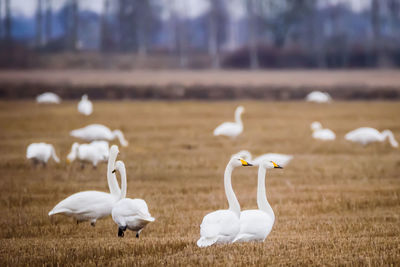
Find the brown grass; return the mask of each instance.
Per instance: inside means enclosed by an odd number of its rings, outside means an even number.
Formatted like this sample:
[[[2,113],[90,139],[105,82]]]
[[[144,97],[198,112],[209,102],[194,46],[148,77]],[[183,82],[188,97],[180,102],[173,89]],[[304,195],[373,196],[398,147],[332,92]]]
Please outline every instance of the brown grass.
[[[360,126],[372,126],[382,130],[388,128],[394,131],[396,138],[400,139],[399,102],[373,102],[335,103],[328,105],[314,105],[303,103],[240,102],[246,107],[244,133],[236,141],[212,137],[212,129],[221,122],[232,119],[236,102],[95,102],[95,113],[88,118],[76,113],[76,102],[66,102],[57,106],[40,106],[31,102],[0,102],[0,190],[0,207],[2,212],[0,220],[0,265],[144,265],[243,265],[377,265],[400,264],[400,152],[386,144],[374,144],[364,147],[345,142],[343,137],[346,132]],[[66,165],[65,158],[74,139],[67,134],[70,130],[95,122],[122,129],[130,143],[129,148],[121,148],[120,158],[126,162],[128,178],[128,196],[145,199],[156,221],[146,228],[138,240],[132,232],[128,232],[123,239],[117,237],[117,228],[111,218],[100,220],[94,229],[87,222],[77,225],[69,218],[61,216],[49,220],[47,213],[56,203],[72,193],[89,189],[107,191],[106,164],[101,164],[96,170],[89,166],[81,170],[78,164]],[[272,232],[264,243],[221,245],[203,249],[198,249],[195,243],[199,236],[199,224],[206,213],[227,206],[223,188],[223,171],[231,154],[242,149],[248,149],[256,155],[268,152],[291,153],[295,159],[283,170],[271,170],[267,175],[267,190],[269,199],[277,218]],[[233,184],[243,209],[256,208],[256,168],[242,168],[234,171]],[[33,168],[24,158],[26,146],[33,141],[45,141],[54,144],[63,161],[59,166],[51,162],[46,168]],[[311,139],[309,125],[314,120],[320,120],[323,125],[336,131],[338,138],[335,142],[323,143]]]

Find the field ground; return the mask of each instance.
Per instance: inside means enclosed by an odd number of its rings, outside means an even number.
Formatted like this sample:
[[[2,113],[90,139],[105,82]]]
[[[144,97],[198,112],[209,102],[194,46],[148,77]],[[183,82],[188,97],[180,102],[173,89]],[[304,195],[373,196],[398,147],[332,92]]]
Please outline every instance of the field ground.
[[[91,98],[100,99],[120,99],[124,98],[139,99],[217,99],[263,99],[280,100],[303,99],[307,93],[313,90],[326,90],[336,99],[400,99],[400,70],[290,70],[240,71],[231,70],[219,71],[193,71],[171,70],[166,71],[144,70],[125,71],[109,70],[50,70],[10,71],[2,70],[0,74],[0,98],[12,99],[31,98],[45,91],[52,91],[67,99],[75,99],[88,92]]]
[[[107,102],[95,101],[93,116],[84,117],[76,112],[76,102],[67,101],[58,106],[41,106],[29,101],[2,101],[0,105],[0,191],[0,206],[2,213],[0,220],[0,266],[31,265],[170,265],[174,266],[203,265],[301,265],[400,265],[400,152],[387,143],[371,145],[364,147],[346,142],[343,137],[346,132],[361,126],[371,126],[381,130],[389,128],[400,141],[400,102],[336,102],[329,105],[314,105],[297,102],[281,102],[241,101],[246,109],[244,117],[245,132],[236,140],[212,137],[212,131],[221,121],[232,120],[234,109],[240,102],[137,102],[133,101]],[[75,192],[87,190],[108,191],[106,179],[106,163],[95,169],[87,165],[82,171],[78,163],[67,165],[65,159],[74,139],[68,136],[69,131],[91,123],[103,123],[113,129],[120,128],[130,143],[129,147],[120,149],[120,158],[126,163],[128,178],[128,197],[145,198],[156,221],[146,228],[138,240],[133,232],[127,232],[124,238],[117,238],[117,227],[110,217],[99,221],[94,229],[87,223],[77,224],[69,218],[61,216],[50,219],[46,214],[57,202]],[[272,170],[267,173],[267,188],[268,198],[276,214],[275,226],[265,243],[254,243],[223,245],[200,249],[195,244],[199,236],[199,226],[204,215],[214,210],[227,207],[223,186],[223,172],[231,154],[242,149],[249,149],[255,155],[270,152],[294,154],[294,160],[283,170]],[[233,174],[233,185],[243,209],[256,208],[257,168],[237,168]],[[63,159],[61,164],[49,163],[47,167],[33,167],[24,159],[26,146],[33,141],[45,141],[54,144],[58,155]],[[320,120],[324,126],[334,130],[338,138],[333,142],[319,142],[312,139],[309,126],[313,120]]]

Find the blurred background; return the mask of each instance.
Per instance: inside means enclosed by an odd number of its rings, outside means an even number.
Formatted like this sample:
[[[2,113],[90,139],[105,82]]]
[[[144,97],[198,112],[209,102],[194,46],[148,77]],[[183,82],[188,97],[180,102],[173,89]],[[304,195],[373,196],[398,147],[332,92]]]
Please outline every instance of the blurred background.
[[[326,69],[353,68],[398,68],[400,64],[400,0],[190,0],[0,0],[0,67],[16,69],[45,68],[59,69],[74,68],[131,70],[136,69],[211,69],[322,68]]]

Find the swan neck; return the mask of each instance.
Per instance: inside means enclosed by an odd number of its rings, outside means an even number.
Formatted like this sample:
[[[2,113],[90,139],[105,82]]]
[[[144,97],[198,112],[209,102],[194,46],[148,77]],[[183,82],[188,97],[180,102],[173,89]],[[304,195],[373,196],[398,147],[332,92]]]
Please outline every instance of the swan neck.
[[[275,216],[273,211],[267,199],[266,192],[265,184],[266,172],[266,168],[260,165],[259,167],[258,174],[258,181],[257,196],[257,200],[258,208],[271,216],[271,218],[275,219]]]
[[[233,211],[239,218],[240,216],[240,205],[234,192],[232,187],[231,178],[232,173],[233,169],[233,166],[229,163],[226,168],[225,170],[224,177],[224,184],[225,192],[228,202],[229,206],[229,210]]]
[[[126,197],[127,187],[127,183],[126,170],[124,166],[123,169],[122,167],[120,171],[121,177],[121,190],[120,199],[122,199]]]
[[[111,151],[110,150],[109,160],[108,158],[107,175],[107,180],[109,188],[111,195],[118,196],[121,194],[118,183],[115,173],[112,173],[112,172],[115,168],[115,162],[117,157],[117,153],[111,153]]]
[[[117,137],[122,146],[127,146],[127,142],[124,137],[121,131],[119,130],[115,130],[111,133],[113,133],[114,138]]]
[[[392,147],[398,147],[398,143],[395,139],[393,133],[389,130],[384,130],[382,133],[382,134],[384,138],[384,140],[389,139],[389,141]]]
[[[239,110],[235,112],[235,119],[236,123],[240,123],[238,124],[242,125],[241,114],[243,113],[239,111]]]

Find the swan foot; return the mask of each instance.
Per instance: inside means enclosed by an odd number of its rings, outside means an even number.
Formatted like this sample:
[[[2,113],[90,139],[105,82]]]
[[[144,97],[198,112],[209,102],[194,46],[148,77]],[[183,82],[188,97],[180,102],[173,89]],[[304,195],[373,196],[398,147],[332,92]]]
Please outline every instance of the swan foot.
[[[126,230],[126,226],[124,227],[119,227],[118,230],[118,236],[120,237],[124,237],[124,231]]]
[[[137,232],[136,237],[137,238],[139,238],[139,232]]]
[[[84,163],[81,163],[81,169],[82,171],[85,167]]]

